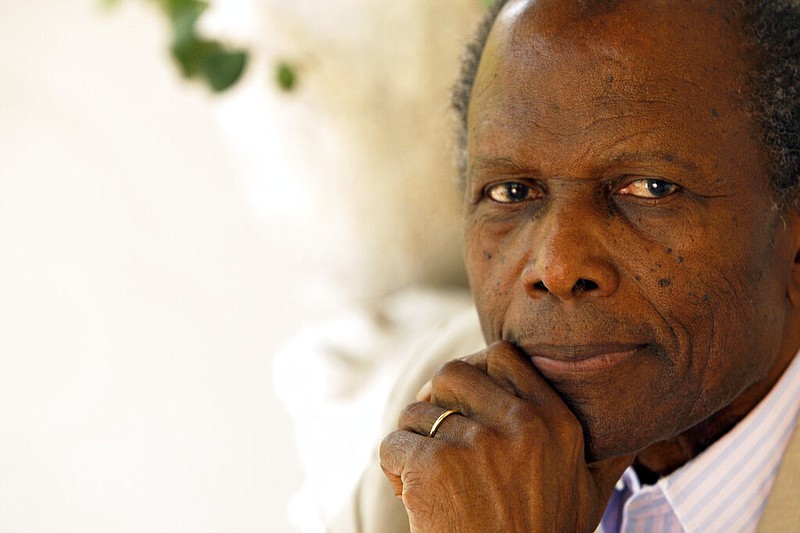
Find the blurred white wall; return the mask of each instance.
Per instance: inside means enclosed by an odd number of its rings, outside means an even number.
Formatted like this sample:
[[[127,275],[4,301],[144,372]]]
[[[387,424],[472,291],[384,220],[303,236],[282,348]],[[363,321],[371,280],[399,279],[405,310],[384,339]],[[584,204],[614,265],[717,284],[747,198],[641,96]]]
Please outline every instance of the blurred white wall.
[[[200,87],[183,86],[164,54],[166,35],[160,17],[141,2],[125,2],[120,10],[102,16],[93,0],[2,0],[0,7],[0,399],[0,531],[7,533],[66,532],[221,532],[290,531],[284,506],[300,482],[289,417],[278,405],[271,386],[271,355],[305,321],[324,317],[327,298],[304,283],[303,249],[292,244],[301,227],[289,206],[268,221],[253,215],[217,116],[231,95],[215,101]]]
[[[472,27],[477,0],[420,0],[414,4],[430,6],[413,49],[385,47],[408,32],[391,20],[414,18],[414,6],[394,2],[375,6],[354,19],[343,10],[369,7],[370,1],[341,0],[337,27],[335,2],[218,0],[208,28],[241,36],[260,50],[241,85],[230,94],[212,98],[203,87],[183,84],[165,53],[168,37],[160,17],[145,2],[129,0],[112,13],[101,13],[98,0],[0,0],[0,532],[291,532],[284,508],[301,481],[291,422],[272,392],[272,354],[305,325],[329,319],[343,306],[419,281],[464,281],[458,267],[457,205],[447,173],[434,187],[425,179],[450,161],[451,154],[434,140],[446,137],[446,89],[456,70],[451,45],[440,59],[415,62],[442,43],[425,41],[425,35],[441,33],[460,47],[464,36],[453,28]],[[299,63],[301,89],[293,96],[270,91],[271,61],[281,54]],[[379,35],[377,59],[360,64],[347,55]],[[401,231],[397,226],[402,219],[416,219],[416,226]],[[342,100],[327,88],[331,82],[351,98]],[[426,108],[418,97],[421,86],[430,92]],[[302,46],[306,33],[317,37],[313,45]],[[437,84],[426,88],[431,72],[438,73]],[[363,29],[355,40],[347,23]],[[381,179],[364,183],[353,175]]]

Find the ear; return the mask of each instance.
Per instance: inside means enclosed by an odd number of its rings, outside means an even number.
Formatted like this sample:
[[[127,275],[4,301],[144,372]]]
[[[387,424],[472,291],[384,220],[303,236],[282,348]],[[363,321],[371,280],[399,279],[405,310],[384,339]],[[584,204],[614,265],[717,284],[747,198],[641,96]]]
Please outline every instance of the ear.
[[[792,261],[787,290],[788,298],[795,309],[800,310],[800,212],[793,208],[785,215],[786,230],[790,240],[792,257]]]

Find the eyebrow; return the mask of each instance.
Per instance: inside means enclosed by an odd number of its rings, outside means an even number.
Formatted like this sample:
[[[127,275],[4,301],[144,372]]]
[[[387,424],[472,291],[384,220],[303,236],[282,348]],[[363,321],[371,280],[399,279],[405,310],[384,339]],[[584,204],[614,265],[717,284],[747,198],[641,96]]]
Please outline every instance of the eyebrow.
[[[528,173],[532,171],[530,166],[519,163],[510,157],[486,157],[478,156],[472,166],[472,171],[480,171],[489,169],[494,170],[499,170],[510,173],[515,172]]]
[[[681,167],[689,171],[698,171],[698,164],[680,158],[673,153],[661,151],[651,151],[649,152],[636,153],[632,152],[624,152],[610,158],[610,162],[617,163],[643,163],[656,160],[675,166]]]
[[[697,164],[680,158],[673,153],[662,151],[652,151],[648,152],[625,152],[613,155],[597,167],[613,164],[639,164],[651,162],[655,160],[693,172],[698,170]],[[489,170],[513,173],[529,173],[538,174],[539,172],[533,167],[523,164],[508,156],[495,157],[491,156],[478,156],[470,169],[470,173]]]

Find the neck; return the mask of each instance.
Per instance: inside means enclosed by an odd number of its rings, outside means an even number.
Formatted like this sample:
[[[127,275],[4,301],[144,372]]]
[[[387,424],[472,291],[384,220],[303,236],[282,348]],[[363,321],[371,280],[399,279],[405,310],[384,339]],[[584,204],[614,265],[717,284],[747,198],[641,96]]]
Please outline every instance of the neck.
[[[766,378],[750,386],[731,403],[702,422],[671,439],[656,443],[638,453],[633,465],[643,483],[653,484],[660,477],[668,475],[704,451],[727,433],[753,410],[775,385],[791,362],[797,350],[793,349],[778,359]]]

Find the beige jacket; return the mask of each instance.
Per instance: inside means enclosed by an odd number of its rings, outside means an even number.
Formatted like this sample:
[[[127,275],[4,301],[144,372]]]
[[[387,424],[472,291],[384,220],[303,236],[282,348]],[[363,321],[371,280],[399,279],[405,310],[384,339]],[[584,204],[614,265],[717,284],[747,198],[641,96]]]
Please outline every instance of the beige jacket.
[[[404,406],[414,401],[416,393],[442,363],[457,357],[476,352],[485,346],[474,310],[450,322],[427,353],[414,360],[399,381],[387,407],[384,424],[386,434],[396,428],[396,416]],[[335,522],[327,529],[331,533],[409,533],[408,523],[404,507],[394,495],[391,487],[380,470],[377,456],[364,473],[350,505],[346,507]],[[758,533],[800,533],[800,426],[795,429],[759,525]]]

